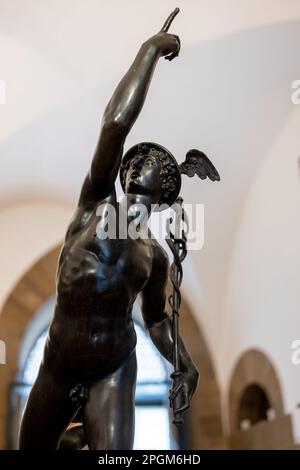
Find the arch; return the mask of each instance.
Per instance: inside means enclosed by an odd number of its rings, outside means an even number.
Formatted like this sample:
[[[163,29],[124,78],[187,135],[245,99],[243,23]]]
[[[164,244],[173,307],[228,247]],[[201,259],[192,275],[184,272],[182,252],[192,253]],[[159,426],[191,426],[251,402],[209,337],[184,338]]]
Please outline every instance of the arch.
[[[7,347],[6,355],[7,363],[1,371],[0,394],[0,448],[7,448],[7,428],[10,390],[10,386],[18,375],[20,363],[20,356],[26,333],[36,314],[41,308],[55,293],[55,275],[60,248],[60,244],[44,255],[25,273],[11,292],[2,309],[0,317],[1,340],[5,341]],[[191,426],[192,433],[191,437],[192,447],[198,449],[223,447],[223,439],[220,406],[220,394],[210,353],[208,349],[203,335],[195,319],[187,300],[183,297],[182,301],[180,329],[186,344],[195,362],[199,368],[201,376],[199,387],[194,397],[191,410],[186,414]]]
[[[242,405],[245,398],[245,393],[251,387],[258,387],[265,396],[268,401],[269,408],[273,409],[277,418],[284,416],[284,409],[280,383],[274,366],[266,354],[259,350],[255,349],[245,351],[237,362],[232,375],[229,391],[229,422],[231,434],[240,430],[240,425],[239,418]]]
[[[267,395],[261,386],[254,383],[247,386],[244,390],[241,397],[238,410],[238,422],[240,425],[245,421],[250,424],[253,425],[263,420],[267,420],[268,416],[268,412],[271,407],[270,402]]]
[[[0,317],[0,324],[1,338],[6,344],[6,365],[1,367],[0,396],[0,448],[3,449],[7,447],[6,441],[9,403],[10,384],[15,380],[19,370],[19,359],[22,345],[22,341],[28,326],[36,313],[41,307],[47,299],[55,294],[55,275],[60,246],[58,246],[42,257],[25,273],[13,289],[3,306]]]

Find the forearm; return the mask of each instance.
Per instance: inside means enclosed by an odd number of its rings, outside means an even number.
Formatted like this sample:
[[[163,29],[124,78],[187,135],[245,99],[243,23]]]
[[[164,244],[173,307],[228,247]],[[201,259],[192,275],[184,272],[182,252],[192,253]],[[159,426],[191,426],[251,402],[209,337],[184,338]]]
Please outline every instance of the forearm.
[[[156,64],[161,54],[158,47],[151,43],[146,41],[141,47],[132,65],[117,87],[104,113],[104,123],[109,122],[115,122],[129,132],[140,112],[144,103]]]
[[[161,354],[173,365],[173,349],[172,326],[172,322],[171,318],[167,315],[162,321],[155,323],[148,327],[150,336],[153,342]],[[186,349],[184,344],[181,338],[179,338],[179,358],[180,368],[182,372],[190,372],[194,373],[198,376],[198,371],[189,354]]]

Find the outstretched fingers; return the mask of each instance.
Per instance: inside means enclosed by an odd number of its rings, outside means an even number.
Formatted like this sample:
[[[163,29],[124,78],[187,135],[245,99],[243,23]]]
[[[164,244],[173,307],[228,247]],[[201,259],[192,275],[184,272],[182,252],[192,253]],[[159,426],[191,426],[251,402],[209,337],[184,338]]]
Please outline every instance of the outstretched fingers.
[[[161,30],[161,32],[168,32],[169,29],[173,21],[179,12],[181,10],[178,8],[176,8],[169,16],[165,22]]]

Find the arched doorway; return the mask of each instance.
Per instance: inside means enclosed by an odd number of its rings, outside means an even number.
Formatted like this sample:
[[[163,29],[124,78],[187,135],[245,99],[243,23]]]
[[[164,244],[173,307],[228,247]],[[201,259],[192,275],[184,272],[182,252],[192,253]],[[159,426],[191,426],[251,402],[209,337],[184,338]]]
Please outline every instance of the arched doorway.
[[[280,383],[274,366],[266,354],[254,348],[243,353],[237,362],[232,375],[229,392],[229,422],[230,426],[229,447],[236,449],[278,449],[289,443],[293,442],[290,416],[284,416],[284,409]]]
[[[261,421],[268,419],[268,414],[272,408],[268,397],[262,387],[256,384],[249,384],[245,389],[242,395],[239,403],[238,414],[237,418],[240,428],[243,428],[243,423],[245,428],[248,422],[250,426],[251,426]]]
[[[261,351],[255,349],[251,349],[243,353],[237,362],[232,375],[229,392],[229,409],[230,433],[240,430],[241,418],[245,417],[254,423],[262,419],[263,414],[267,420],[267,407],[274,410],[275,417],[283,416],[284,413],[282,396],[280,384],[274,366],[268,357]]]
[[[45,303],[55,295],[55,274],[60,246],[57,246],[38,261],[24,275],[17,284],[9,296],[1,312],[0,321],[1,339],[7,343],[7,364],[3,369],[0,386],[0,449],[8,448],[8,429],[12,419],[9,415],[9,404],[11,396],[11,385],[15,383],[20,375],[22,367],[22,351],[24,339],[28,328],[37,313]],[[223,447],[223,438],[220,409],[220,395],[210,354],[201,331],[184,296],[183,297],[181,312],[181,333],[192,356],[201,371],[201,380],[200,385],[193,399],[192,412],[188,413],[187,419],[190,423],[191,433],[191,441],[190,448],[218,448]]]

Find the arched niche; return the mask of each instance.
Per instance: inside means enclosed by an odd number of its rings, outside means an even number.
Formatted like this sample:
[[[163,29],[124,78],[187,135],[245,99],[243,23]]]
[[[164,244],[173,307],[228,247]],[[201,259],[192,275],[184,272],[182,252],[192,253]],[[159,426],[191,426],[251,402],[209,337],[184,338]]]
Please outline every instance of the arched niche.
[[[267,410],[272,409],[275,417],[280,419],[284,414],[284,409],[280,383],[274,366],[266,354],[259,350],[252,349],[243,353],[237,362],[234,368],[231,379],[229,391],[229,421],[231,434],[240,430],[241,419],[247,419],[252,425],[262,420],[265,412],[265,420],[267,417]]]

